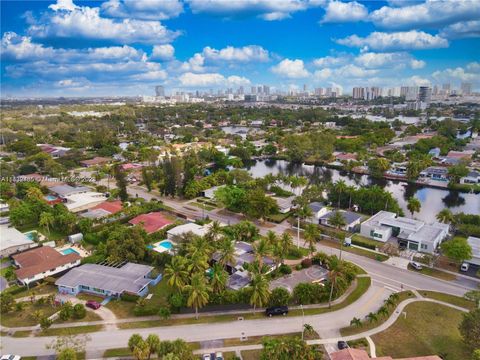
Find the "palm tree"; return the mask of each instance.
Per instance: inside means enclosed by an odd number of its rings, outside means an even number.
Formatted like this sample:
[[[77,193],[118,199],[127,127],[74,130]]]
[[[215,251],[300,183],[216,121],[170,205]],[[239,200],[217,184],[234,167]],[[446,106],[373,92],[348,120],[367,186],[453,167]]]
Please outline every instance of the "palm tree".
[[[388,297],[391,299],[396,303],[398,302],[399,298],[399,297],[398,293],[393,293]]]
[[[308,245],[310,258],[311,258],[316,249],[315,244],[320,234],[320,232],[317,225],[315,224],[308,224],[305,229],[304,234],[304,238],[305,240],[304,245]]]
[[[195,273],[204,273],[208,268],[209,267],[208,260],[209,257],[205,254],[199,251],[200,252],[195,252],[192,256],[187,259],[188,264],[187,267],[188,271],[190,274]]]
[[[386,306],[382,306],[382,308],[381,306],[377,312],[378,315],[383,316],[387,316],[389,315],[389,311],[387,307]]]
[[[150,359],[152,354],[156,353],[158,348],[160,344],[160,340],[157,334],[149,334],[146,339],[145,342],[148,346],[149,353],[148,358],[149,359]]]
[[[395,305],[395,301],[390,297],[384,300],[384,305],[389,308],[390,307]]]
[[[187,246],[187,253],[188,251],[187,257],[194,257],[200,254],[208,257],[211,253],[214,250],[206,237],[197,236],[193,236],[193,237]]]
[[[265,275],[260,272],[254,272],[252,279],[251,285],[252,289],[252,294],[250,300],[250,304],[253,305],[253,312],[255,312],[257,306],[261,307],[267,305],[270,295],[269,283]]]
[[[370,312],[366,317],[369,321],[371,323],[376,322],[378,319],[376,314],[372,312]]]
[[[344,217],[341,212],[337,210],[333,214],[328,220],[328,221],[330,225],[335,227],[338,231],[343,227],[346,225],[346,221]],[[342,257],[343,243],[343,239],[339,239],[340,241],[340,260]]]
[[[448,223],[452,223],[454,218],[452,213],[451,210],[444,208],[446,209],[441,210],[436,216],[436,219],[440,222],[448,224]]]
[[[313,335],[315,332],[313,326],[309,324],[305,324],[303,325],[302,336],[302,340],[303,340],[305,336]]]
[[[188,276],[188,272],[186,268],[186,259],[180,256],[176,256],[172,258],[171,263],[166,265],[165,270],[165,276],[169,279],[168,283],[171,287],[175,288],[180,291],[185,285],[187,281]]]
[[[42,212],[40,215],[39,221],[39,225],[42,227],[46,228],[48,233],[50,233],[50,226],[52,226],[55,220],[55,219],[52,213],[48,212]]]
[[[281,250],[280,262],[283,264],[284,260],[287,255],[289,250],[293,244],[292,240],[292,236],[287,232],[284,232],[280,238],[279,241],[279,247]]]
[[[228,281],[228,273],[227,273],[222,265],[218,263],[217,263],[213,265],[212,270],[212,276],[210,284],[212,288],[212,291],[217,294],[222,293],[225,289],[226,285]]]
[[[207,283],[204,275],[202,271],[202,273],[196,273],[192,275],[190,285],[186,285],[185,289],[188,295],[187,302],[187,306],[195,308],[195,316],[198,321],[198,309],[204,306],[208,303],[209,297],[210,288]]]
[[[337,208],[340,208],[341,202],[341,195],[347,191],[347,186],[344,180],[339,180],[334,184],[334,188],[338,193],[338,201]]]
[[[330,280],[331,286],[329,298],[329,308],[331,308],[331,304],[333,293],[334,288],[336,284],[337,277],[340,275],[341,267],[341,261],[335,256],[334,256],[330,258],[329,264],[329,268],[328,279]]]
[[[233,241],[228,238],[224,238],[221,242],[220,244],[219,253],[219,258],[218,262],[225,268],[228,264],[233,265],[235,264],[235,247]]]
[[[360,319],[355,317],[350,321],[350,324],[351,326],[360,327],[362,326],[362,323]]]
[[[270,246],[274,246],[278,241],[278,237],[277,237],[276,233],[271,230],[269,230],[266,234],[265,239]]]
[[[219,237],[222,232],[222,227],[219,221],[218,220],[214,220],[211,224],[208,232],[207,233],[207,237],[213,241],[214,242],[216,242],[219,238]]]
[[[412,216],[412,218],[415,212],[419,212],[421,208],[421,203],[417,198],[412,196],[412,197],[409,198],[407,204],[407,209],[411,212]]]
[[[32,314],[33,319],[38,323],[43,317],[44,315],[43,311],[39,310],[35,310]]]
[[[297,221],[297,248],[299,248],[300,240],[300,219],[304,219],[312,216],[312,211],[310,207],[308,206],[301,206],[303,207],[299,207],[296,211]]]
[[[258,242],[253,245],[253,248],[256,260],[259,264],[259,268],[261,269],[263,265],[263,258],[269,254],[270,254],[271,247],[270,246],[268,242],[263,238],[261,238]]]

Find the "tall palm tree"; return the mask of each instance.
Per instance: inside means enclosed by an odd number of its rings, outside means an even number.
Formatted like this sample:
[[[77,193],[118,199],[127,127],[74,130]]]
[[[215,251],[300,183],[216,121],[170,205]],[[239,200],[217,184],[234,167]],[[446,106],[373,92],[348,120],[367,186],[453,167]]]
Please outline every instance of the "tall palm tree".
[[[300,240],[300,219],[304,219],[312,216],[312,212],[311,208],[308,205],[299,207],[296,211],[297,221],[297,248],[299,248]]]
[[[187,302],[187,306],[195,308],[195,316],[198,321],[198,309],[203,307],[208,303],[209,297],[210,288],[207,283],[205,276],[203,272],[199,273],[194,273],[191,278],[191,282],[190,285],[186,285],[185,289],[188,295]]]
[[[384,305],[388,308],[395,305],[395,301],[389,297],[390,298],[385,299],[384,301]]]
[[[331,304],[333,295],[333,291],[336,284],[337,277],[341,274],[341,261],[335,256],[334,256],[330,258],[329,265],[329,269],[328,278],[330,281],[331,285],[329,297],[329,308],[331,308]]]
[[[280,261],[283,265],[284,260],[293,244],[292,237],[288,232],[284,232],[281,236],[279,240],[279,246],[281,250],[281,254]]]
[[[48,212],[42,212],[40,215],[39,221],[39,225],[42,227],[46,228],[47,232],[50,233],[50,226],[52,226],[55,220],[55,219],[52,213]]]
[[[180,291],[185,285],[187,283],[188,273],[186,266],[186,259],[182,257],[178,256],[174,256],[169,264],[166,265],[165,270],[165,276],[169,279],[168,284],[172,287]]]
[[[188,264],[187,267],[188,271],[190,274],[195,273],[203,273],[207,270],[209,266],[208,262],[209,256],[208,258],[207,254],[200,252],[196,252],[186,260]]]
[[[274,246],[278,241],[278,237],[277,237],[276,233],[271,230],[270,230],[266,233],[265,238],[265,239],[270,246]]]
[[[156,353],[158,348],[160,344],[160,340],[157,334],[149,334],[145,340],[145,342],[148,346],[148,350],[149,354],[148,355],[148,359],[150,359],[152,354]]]
[[[225,268],[228,265],[235,265],[235,248],[234,244],[232,240],[228,238],[224,238],[221,242],[219,246],[218,253],[219,251],[219,258],[218,262]]]
[[[271,248],[268,242],[263,238],[261,238],[258,242],[253,245],[253,248],[256,260],[259,264],[259,268],[261,269],[263,265],[263,258],[268,255],[270,254]]]
[[[228,274],[225,270],[223,266],[218,263],[217,263],[213,265],[212,270],[212,275],[211,279],[210,284],[214,293],[219,294],[223,292],[224,291],[228,281]]]
[[[412,196],[408,199],[407,206],[408,210],[411,212],[412,216],[412,218],[415,212],[419,212],[421,208],[421,203],[417,198]]]
[[[252,294],[250,300],[250,304],[253,305],[253,312],[255,312],[257,306],[261,307],[267,305],[270,295],[269,283],[265,275],[260,272],[254,272],[252,278],[251,286],[252,288]]]
[[[212,252],[213,248],[206,237],[196,236],[194,236],[187,246],[187,257],[193,257],[200,254],[208,257]]]
[[[304,244],[306,245],[308,244],[310,258],[316,250],[315,245],[315,244],[320,234],[320,232],[317,225],[313,224],[308,224],[305,229],[304,233],[304,237],[305,241]]]
[[[338,199],[337,208],[340,208],[341,202],[341,198],[342,194],[347,192],[347,186],[344,180],[339,180],[334,184],[334,188],[338,193]]]

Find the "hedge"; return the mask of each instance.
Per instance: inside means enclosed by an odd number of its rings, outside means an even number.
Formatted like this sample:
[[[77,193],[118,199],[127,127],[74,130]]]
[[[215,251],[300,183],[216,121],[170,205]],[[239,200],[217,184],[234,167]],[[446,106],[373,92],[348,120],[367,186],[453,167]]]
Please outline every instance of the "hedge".
[[[358,246],[366,248],[373,250],[376,250],[376,246],[372,244],[364,242],[360,240],[353,240],[352,238],[352,244]]]
[[[122,293],[120,297],[121,299],[121,300],[129,302],[135,302],[135,304],[140,297],[137,295],[125,293]]]

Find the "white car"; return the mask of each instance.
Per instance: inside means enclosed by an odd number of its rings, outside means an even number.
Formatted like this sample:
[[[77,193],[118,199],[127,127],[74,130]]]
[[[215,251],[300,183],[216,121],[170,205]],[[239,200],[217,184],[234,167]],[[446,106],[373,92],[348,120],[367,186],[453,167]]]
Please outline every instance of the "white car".
[[[0,358],[0,360],[21,360],[21,356],[17,355],[2,355]]]
[[[224,359],[223,356],[222,352],[217,352],[215,356],[215,360],[222,360]]]
[[[423,268],[423,267],[420,263],[412,261],[411,263],[410,261],[410,264],[414,269],[418,270],[422,270]]]
[[[460,268],[460,270],[463,272],[467,272],[469,269],[469,263],[463,262]]]
[[[211,355],[209,354],[203,354],[202,359],[203,360],[211,360]]]

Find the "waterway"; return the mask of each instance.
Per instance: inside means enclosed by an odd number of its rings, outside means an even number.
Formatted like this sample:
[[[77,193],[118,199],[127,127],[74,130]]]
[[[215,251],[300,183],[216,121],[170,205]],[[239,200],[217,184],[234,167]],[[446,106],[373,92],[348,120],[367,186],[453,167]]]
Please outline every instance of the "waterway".
[[[480,214],[480,194],[466,193],[444,189],[434,188],[421,186],[404,182],[384,179],[376,179],[367,175],[355,174],[344,171],[318,166],[299,164],[293,164],[283,160],[277,160],[270,159],[254,161],[245,168],[255,177],[262,177],[268,174],[273,174],[294,175],[307,177],[313,183],[317,183],[342,180],[348,185],[365,186],[378,185],[392,193],[404,210],[405,214],[409,215],[406,205],[409,197],[414,196],[418,198],[422,205],[420,213],[415,213],[414,217],[430,223],[436,221],[435,217],[438,212],[445,208],[449,208],[452,212],[457,213],[462,212],[472,214]]]

